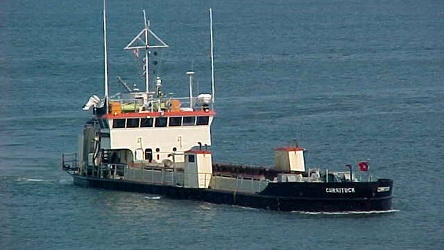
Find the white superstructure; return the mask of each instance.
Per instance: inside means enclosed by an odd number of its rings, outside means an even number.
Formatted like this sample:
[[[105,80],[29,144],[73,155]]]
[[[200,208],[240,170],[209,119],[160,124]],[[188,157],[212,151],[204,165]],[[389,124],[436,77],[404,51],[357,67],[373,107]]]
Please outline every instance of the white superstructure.
[[[80,172],[89,175],[102,171],[99,166],[110,164],[136,167],[151,166],[165,166],[174,162],[177,166],[185,163],[185,152],[189,152],[196,145],[211,146],[211,136],[210,129],[215,113],[213,109],[214,97],[214,75],[213,60],[211,60],[212,75],[211,84],[211,93],[193,93],[193,83],[194,72],[186,72],[190,80],[184,80],[183,84],[189,84],[189,95],[178,97],[163,92],[164,84],[160,75],[150,75],[150,57],[153,52],[154,56],[159,49],[164,49],[169,47],[164,41],[151,30],[144,10],[144,29],[123,49],[132,51],[139,60],[139,53],[143,52],[140,59],[143,63],[143,73],[145,80],[145,91],[131,88],[119,78],[128,93],[119,94],[114,98],[109,95],[106,41],[106,16],[104,10],[105,84],[105,96],[101,99],[94,94],[82,108],[86,110],[93,109],[96,117],[87,122],[79,139],[81,145],[78,151]],[[150,78],[156,78],[151,87]]]

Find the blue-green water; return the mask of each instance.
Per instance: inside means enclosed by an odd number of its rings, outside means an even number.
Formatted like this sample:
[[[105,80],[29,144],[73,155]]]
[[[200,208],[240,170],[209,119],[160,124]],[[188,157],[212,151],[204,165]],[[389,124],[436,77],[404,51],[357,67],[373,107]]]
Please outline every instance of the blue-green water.
[[[321,1],[282,0],[204,1],[138,0],[108,1],[110,78],[112,91],[122,91],[115,77],[120,76],[132,82],[139,81],[132,54],[121,49],[142,29],[142,9],[146,9],[153,28],[171,47],[163,56],[161,71],[166,91],[178,93],[188,87],[185,72],[192,67],[202,90],[207,92],[210,80],[208,10],[213,7],[215,32],[216,106],[218,114],[213,126],[213,153],[216,160],[263,165],[272,164],[273,148],[284,145],[295,138],[306,148],[308,165],[343,170],[345,164],[370,159],[372,174],[395,179],[393,213],[361,215],[352,214],[334,215],[273,212],[189,201],[178,201],[138,194],[78,188],[72,185],[72,179],[57,168],[61,153],[76,151],[77,134],[91,114],[80,110],[90,95],[103,93],[102,5],[102,1],[2,0],[0,7],[0,249],[371,249],[440,249],[444,242],[443,188],[444,138],[444,2],[435,0]]]

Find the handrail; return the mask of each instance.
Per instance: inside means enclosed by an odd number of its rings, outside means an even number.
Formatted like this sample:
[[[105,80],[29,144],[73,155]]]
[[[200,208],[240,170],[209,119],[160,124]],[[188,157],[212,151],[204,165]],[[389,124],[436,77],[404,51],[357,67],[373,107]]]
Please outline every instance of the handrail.
[[[60,167],[62,170],[72,174],[75,173],[77,173],[79,169],[77,157],[77,153],[63,153],[62,156],[60,164]]]

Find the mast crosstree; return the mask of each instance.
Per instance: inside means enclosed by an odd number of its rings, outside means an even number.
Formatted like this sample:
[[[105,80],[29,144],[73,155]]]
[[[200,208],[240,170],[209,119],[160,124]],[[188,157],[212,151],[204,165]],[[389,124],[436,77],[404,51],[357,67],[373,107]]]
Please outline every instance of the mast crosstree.
[[[146,93],[149,93],[149,62],[150,50],[154,48],[168,48],[169,46],[159,37],[150,29],[150,23],[148,19],[147,21],[145,10],[143,10],[145,28],[123,49],[128,50],[133,50],[136,54],[140,49],[145,51],[144,67],[145,79],[145,85]],[[151,40],[152,36],[156,42],[150,45]]]

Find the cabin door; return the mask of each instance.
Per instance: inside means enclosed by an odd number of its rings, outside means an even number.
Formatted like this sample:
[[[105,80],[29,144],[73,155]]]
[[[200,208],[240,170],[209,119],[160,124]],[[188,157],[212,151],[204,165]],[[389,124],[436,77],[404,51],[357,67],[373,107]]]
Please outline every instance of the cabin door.
[[[149,149],[145,149],[145,160],[146,160],[150,162],[152,162],[153,158],[153,154],[152,149],[148,148]]]

